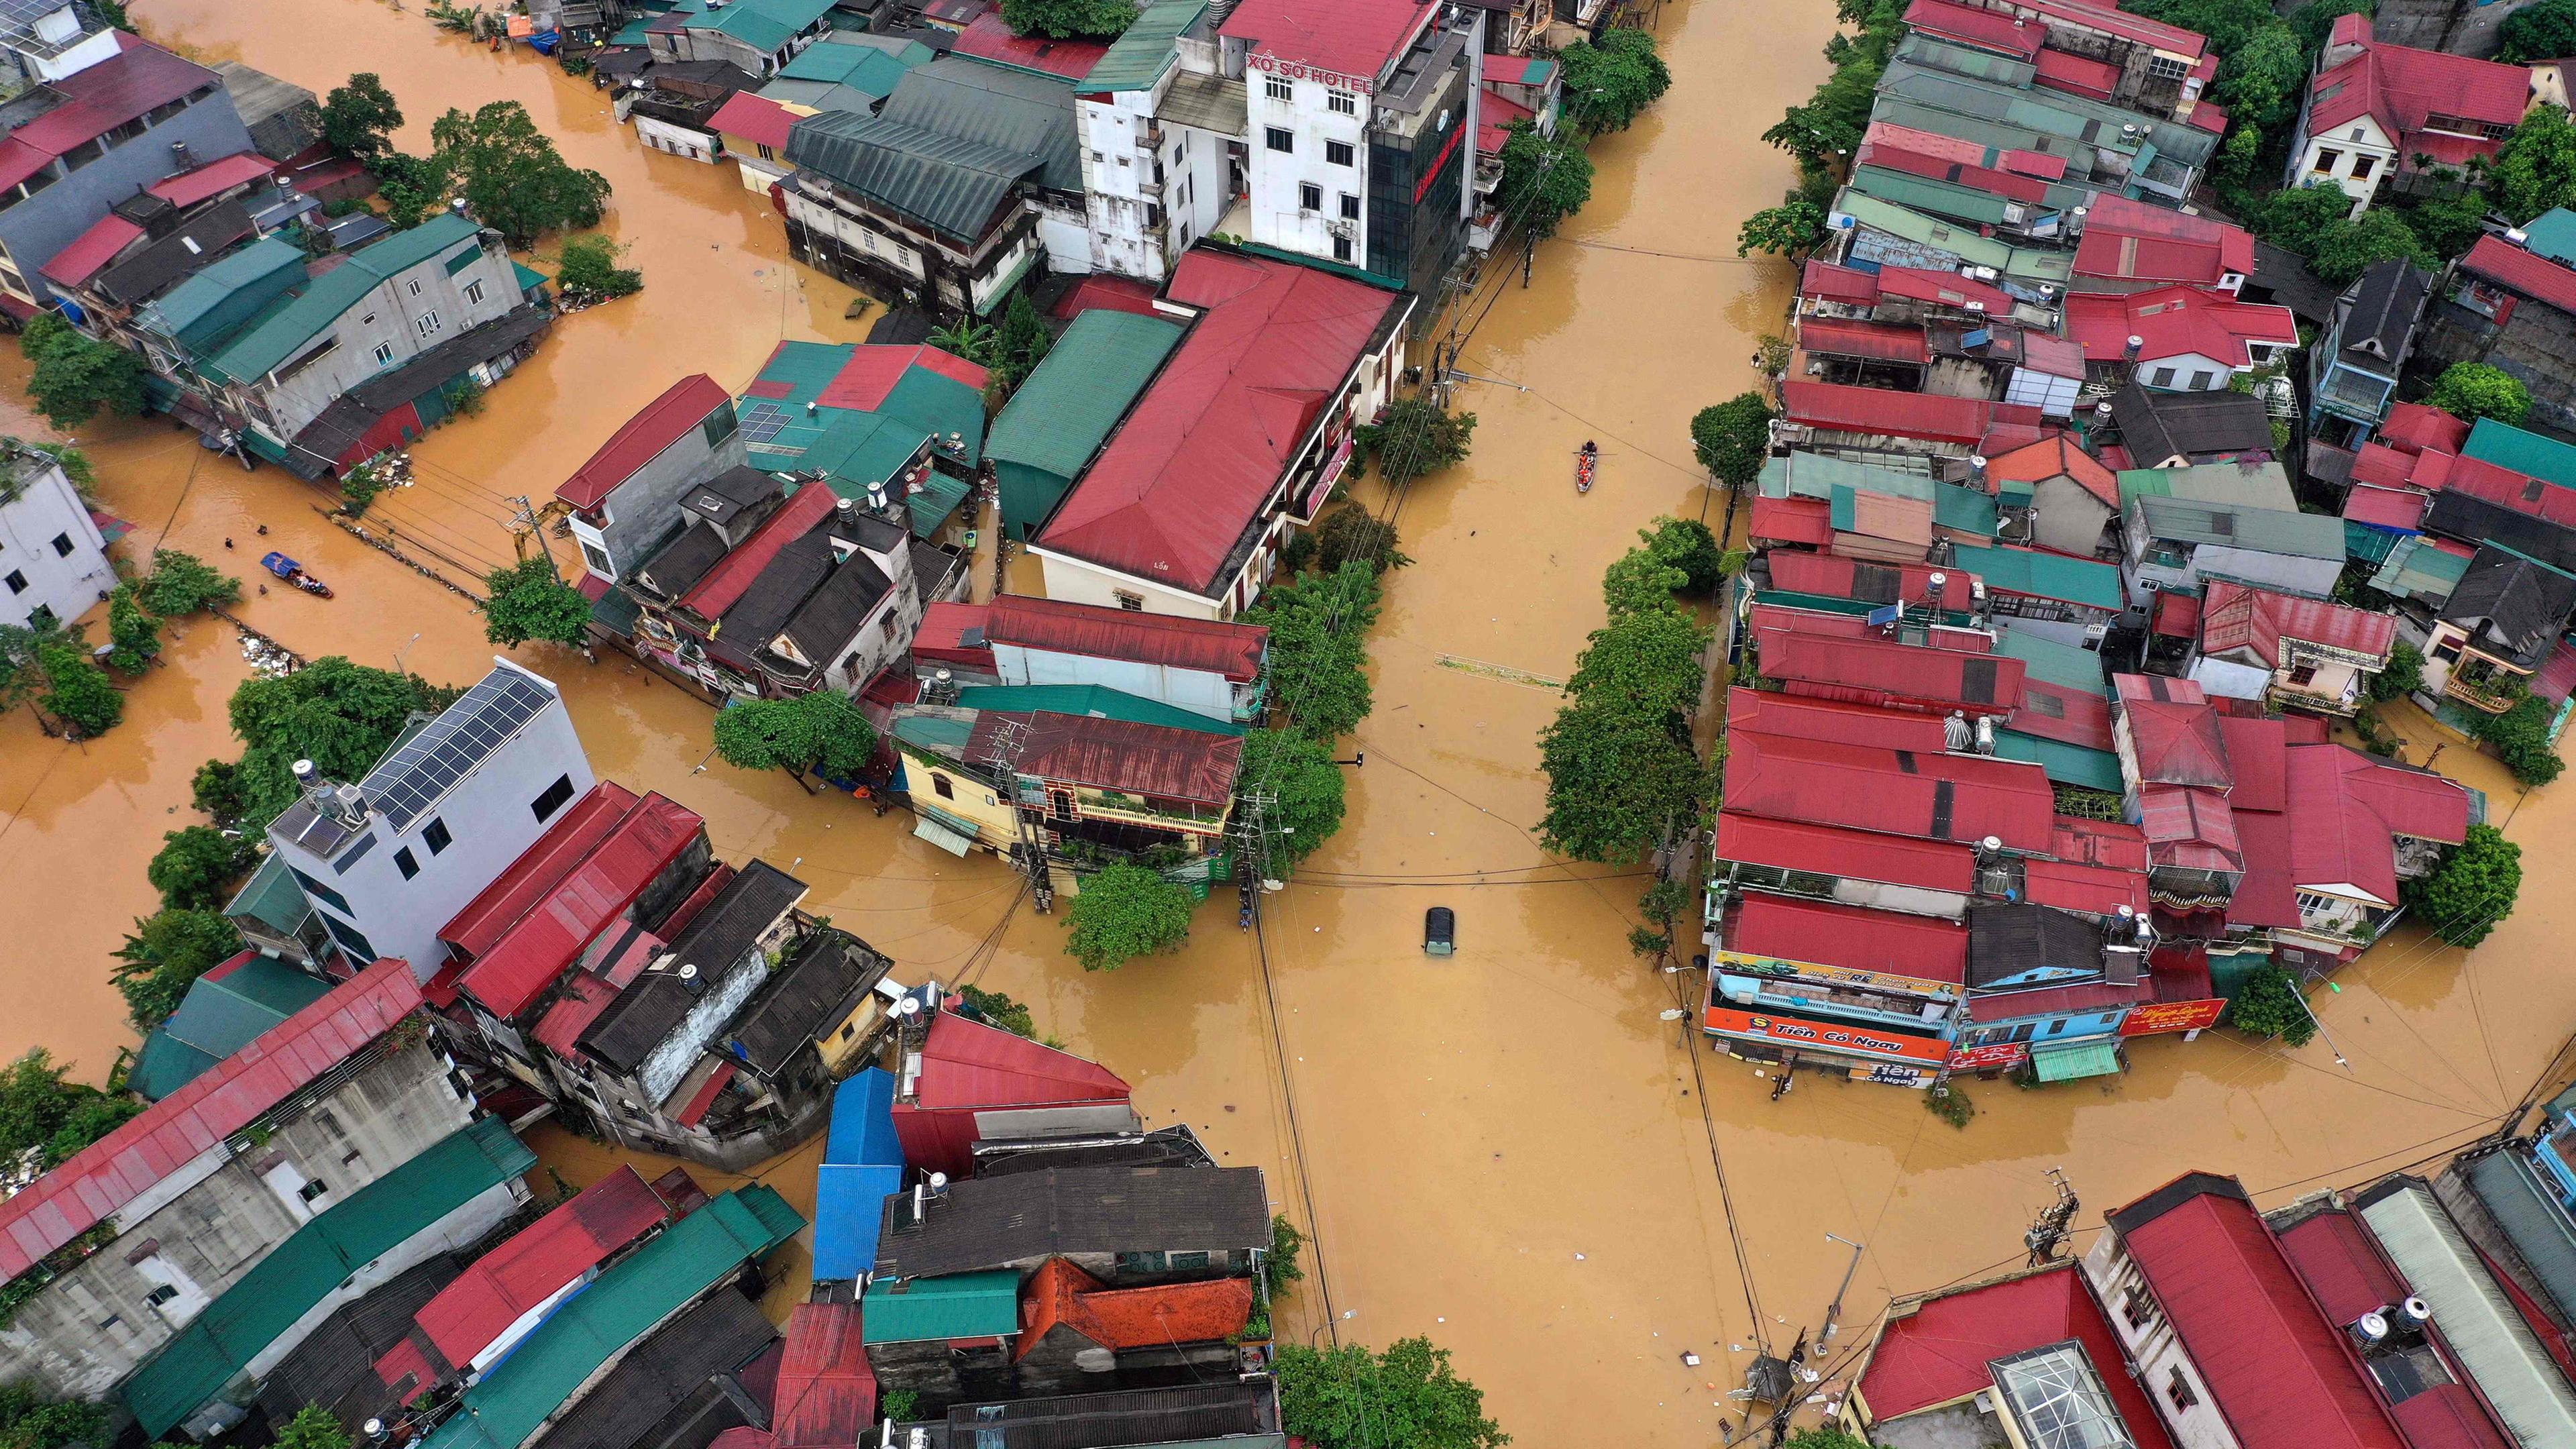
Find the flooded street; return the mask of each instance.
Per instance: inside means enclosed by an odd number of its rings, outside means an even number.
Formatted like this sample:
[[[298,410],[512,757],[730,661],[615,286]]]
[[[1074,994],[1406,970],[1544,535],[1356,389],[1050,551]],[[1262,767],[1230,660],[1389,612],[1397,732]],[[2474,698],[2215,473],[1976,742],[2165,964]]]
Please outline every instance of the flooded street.
[[[2533,869],[2521,909],[2472,957],[2398,930],[2316,1004],[2332,1036],[2294,1054],[2217,1033],[2136,1043],[2127,1075],[2035,1091],[1971,1083],[1977,1118],[1954,1130],[1909,1092],[1805,1078],[1788,1097],[1659,1013],[1696,988],[1641,966],[1625,946],[1642,877],[1552,861],[1528,833],[1543,808],[1535,739],[1558,696],[1461,662],[1560,678],[1601,616],[1600,573],[1657,514],[1723,514],[1690,460],[1689,415],[1750,385],[1749,353],[1787,305],[1787,272],[1732,256],[1737,222],[1780,196],[1788,165],[1754,138],[1823,76],[1829,4],[1666,6],[1659,28],[1678,83],[1657,111],[1599,146],[1593,204],[1538,253],[1535,287],[1507,282],[1460,364],[1485,379],[1460,395],[1480,419],[1471,462],[1415,486],[1397,518],[1413,566],[1391,576],[1346,828],[1272,904],[1267,956],[1215,906],[1185,953],[1091,976],[1060,952],[1061,921],[1012,910],[1017,881],[985,855],[961,862],[909,836],[910,819],[710,761],[708,706],[622,660],[533,646],[519,657],[561,682],[596,771],[695,808],[728,858],[760,854],[812,884],[808,905],[896,958],[902,978],[971,979],[1031,1003],[1040,1029],[1128,1077],[1152,1122],[1189,1121],[1227,1162],[1268,1168],[1273,1198],[1320,1240],[1281,1326],[1298,1337],[1434,1335],[1521,1444],[1716,1444],[1756,1335],[1776,1349],[1820,1321],[1850,1258],[1825,1232],[1866,1243],[1833,1350],[1850,1346],[1891,1293],[1922,1290],[2006,1260],[2062,1165],[2088,1203],[2079,1223],[2188,1167],[2240,1173],[2265,1203],[2405,1163],[2489,1128],[2576,1025],[2576,986],[2546,943],[2576,928],[2576,891],[2548,865],[2576,853],[2576,785],[2523,802],[2490,761],[2447,751],[2438,764],[2486,790]],[[141,0],[138,24],[202,59],[239,58],[320,92],[356,69],[380,72],[405,105],[416,150],[438,109],[520,98],[573,162],[606,173],[645,293],[564,320],[478,416],[435,432],[416,449],[421,481],[375,509],[468,572],[510,559],[506,498],[542,498],[636,408],[688,371],[739,387],[780,337],[854,339],[847,288],[786,263],[776,215],[722,170],[647,151],[609,123],[602,95],[517,51],[494,55],[370,0]],[[0,955],[0,1054],[44,1043],[96,1078],[131,1037],[105,967],[128,922],[154,904],[142,870],[164,831],[190,822],[189,777],[206,757],[232,754],[223,703],[245,672],[229,626],[199,620],[129,695],[127,724],[87,747],[43,739],[23,710],[0,724],[0,872],[14,905]],[[243,617],[293,649],[470,682],[493,653],[464,600],[343,535],[319,515],[327,497],[271,467],[248,475],[161,421],[104,422],[82,437],[137,558],[162,539],[248,575],[256,526],[340,591],[331,603],[283,591],[246,600]],[[598,1148],[543,1129],[540,1153],[575,1184],[609,1165]],[[0,346],[0,426],[38,432],[19,399],[25,364]],[[1436,962],[1418,950],[1423,909],[1457,910],[1459,954]],[[812,1203],[811,1152],[760,1173],[801,1207]],[[1601,486],[1577,499],[1570,455],[1587,436],[1602,443]]]

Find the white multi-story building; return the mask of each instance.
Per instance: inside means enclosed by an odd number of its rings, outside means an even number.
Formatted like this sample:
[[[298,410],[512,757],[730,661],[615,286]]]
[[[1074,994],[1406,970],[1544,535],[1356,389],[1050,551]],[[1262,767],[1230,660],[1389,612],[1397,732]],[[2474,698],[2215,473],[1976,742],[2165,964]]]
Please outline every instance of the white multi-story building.
[[[0,454],[0,622],[23,627],[45,621],[68,623],[78,618],[114,588],[115,578],[104,553],[105,541],[72,483],[54,457],[18,444]]]
[[[1092,270],[1160,282],[1190,244],[1212,233],[1242,187],[1246,114],[1243,78],[1219,75],[1217,46],[1207,0],[1154,0],[1075,88],[1077,137],[1082,154]]]

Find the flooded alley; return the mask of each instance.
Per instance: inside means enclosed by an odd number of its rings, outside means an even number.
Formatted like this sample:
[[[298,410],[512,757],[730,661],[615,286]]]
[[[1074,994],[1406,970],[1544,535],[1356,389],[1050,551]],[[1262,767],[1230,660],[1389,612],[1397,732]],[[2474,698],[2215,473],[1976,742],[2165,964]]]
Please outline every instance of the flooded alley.
[[[1977,1116],[1960,1130],[1925,1112],[1919,1094],[1812,1078],[1775,1103],[1770,1082],[1663,1015],[1699,989],[1630,955],[1641,873],[1562,863],[1534,840],[1544,792],[1535,738],[1560,703],[1551,686],[1602,619],[1601,570],[1657,515],[1723,516],[1691,456],[1690,415],[1753,384],[1749,357],[1788,305],[1787,269],[1733,256],[1737,223],[1780,197],[1790,166],[1755,138],[1825,75],[1826,3],[1667,4],[1657,24],[1676,85],[1635,127],[1600,142],[1592,203],[1537,253],[1534,286],[1503,278],[1460,361],[1478,426],[1468,463],[1415,484],[1395,515],[1412,566],[1391,574],[1345,827],[1271,903],[1258,936],[1212,905],[1184,953],[1087,975],[990,856],[956,859],[911,836],[909,817],[713,760],[708,706],[619,656],[530,646],[516,657],[560,682],[596,773],[688,805],[729,860],[758,854],[812,884],[807,906],[894,957],[900,979],[970,980],[1029,1002],[1040,1030],[1128,1078],[1151,1125],[1187,1120],[1226,1163],[1267,1168],[1274,1202],[1316,1237],[1282,1336],[1383,1343],[1420,1332],[1446,1345],[1520,1444],[1714,1445],[1744,1411],[1728,1397],[1752,1351],[1819,1327],[1850,1257],[1826,1233],[1866,1244],[1830,1353],[1850,1347],[1887,1299],[2021,1260],[2020,1229],[2053,1195],[2043,1169],[2062,1166],[2087,1203],[2079,1223],[2189,1167],[2241,1175],[2265,1205],[2414,1161],[2493,1127],[2576,1026],[2576,987],[2545,943],[2576,927],[2576,890],[2544,866],[2576,850],[2576,786],[2524,799],[2490,760],[2448,752],[2437,763],[2479,787],[2536,868],[2519,910],[2472,956],[2399,930],[2316,1002],[2330,1035],[2297,1052],[2224,1033],[2141,1041],[2126,1075],[2037,1091],[1971,1083]],[[373,70],[397,92],[415,150],[440,109],[518,98],[574,165],[599,169],[617,188],[607,222],[647,281],[641,295],[563,319],[485,407],[416,447],[418,482],[374,507],[461,577],[511,560],[511,500],[544,497],[636,408],[691,371],[739,388],[780,339],[855,340],[850,288],[787,261],[778,214],[721,169],[646,150],[610,121],[604,93],[514,49],[494,54],[376,0],[140,0],[136,24],[196,59],[237,58],[318,91]],[[142,871],[165,831],[193,822],[189,777],[207,757],[232,754],[224,701],[248,671],[229,625],[194,620],[129,695],[126,724],[87,746],[42,738],[23,710],[0,723],[0,867],[16,906],[0,957],[0,1054],[44,1044],[94,1080],[133,1038],[106,969],[127,924],[155,904]],[[279,590],[245,600],[243,618],[293,648],[458,682],[481,677],[494,651],[466,600],[343,534],[321,514],[332,498],[270,467],[249,474],[162,419],[102,422],[82,437],[133,558],[166,541],[248,577],[257,528],[337,587],[335,602]],[[608,1166],[599,1148],[544,1129],[533,1145],[575,1183]],[[41,432],[22,405],[25,363],[0,347],[0,427]],[[1426,906],[1456,910],[1458,954],[1426,958],[1418,938]],[[809,1206],[812,1152],[756,1174]],[[1570,458],[1586,437],[1601,443],[1600,485],[1578,498]]]

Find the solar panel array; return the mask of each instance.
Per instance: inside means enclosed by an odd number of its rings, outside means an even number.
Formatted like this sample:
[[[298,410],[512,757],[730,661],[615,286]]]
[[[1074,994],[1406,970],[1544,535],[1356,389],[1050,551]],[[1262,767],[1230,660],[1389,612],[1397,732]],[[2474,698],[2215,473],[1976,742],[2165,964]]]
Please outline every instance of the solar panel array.
[[[384,814],[397,832],[405,830],[475,766],[555,698],[534,679],[513,669],[499,669],[482,681],[371,773],[361,786],[372,805]]]
[[[789,414],[771,402],[763,401],[754,404],[741,415],[741,426],[747,445],[772,445],[790,420]]]

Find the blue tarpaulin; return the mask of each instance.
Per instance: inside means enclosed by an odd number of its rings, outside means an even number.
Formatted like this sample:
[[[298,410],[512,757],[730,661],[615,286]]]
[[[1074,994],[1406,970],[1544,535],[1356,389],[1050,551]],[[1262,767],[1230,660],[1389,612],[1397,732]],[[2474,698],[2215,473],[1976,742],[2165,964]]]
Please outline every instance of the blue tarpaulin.
[[[871,1271],[875,1259],[884,1198],[903,1189],[906,1166],[891,1116],[896,1084],[890,1073],[872,1067],[850,1077],[836,1090],[824,1161],[818,1171],[813,1276],[819,1281],[854,1280]]]

